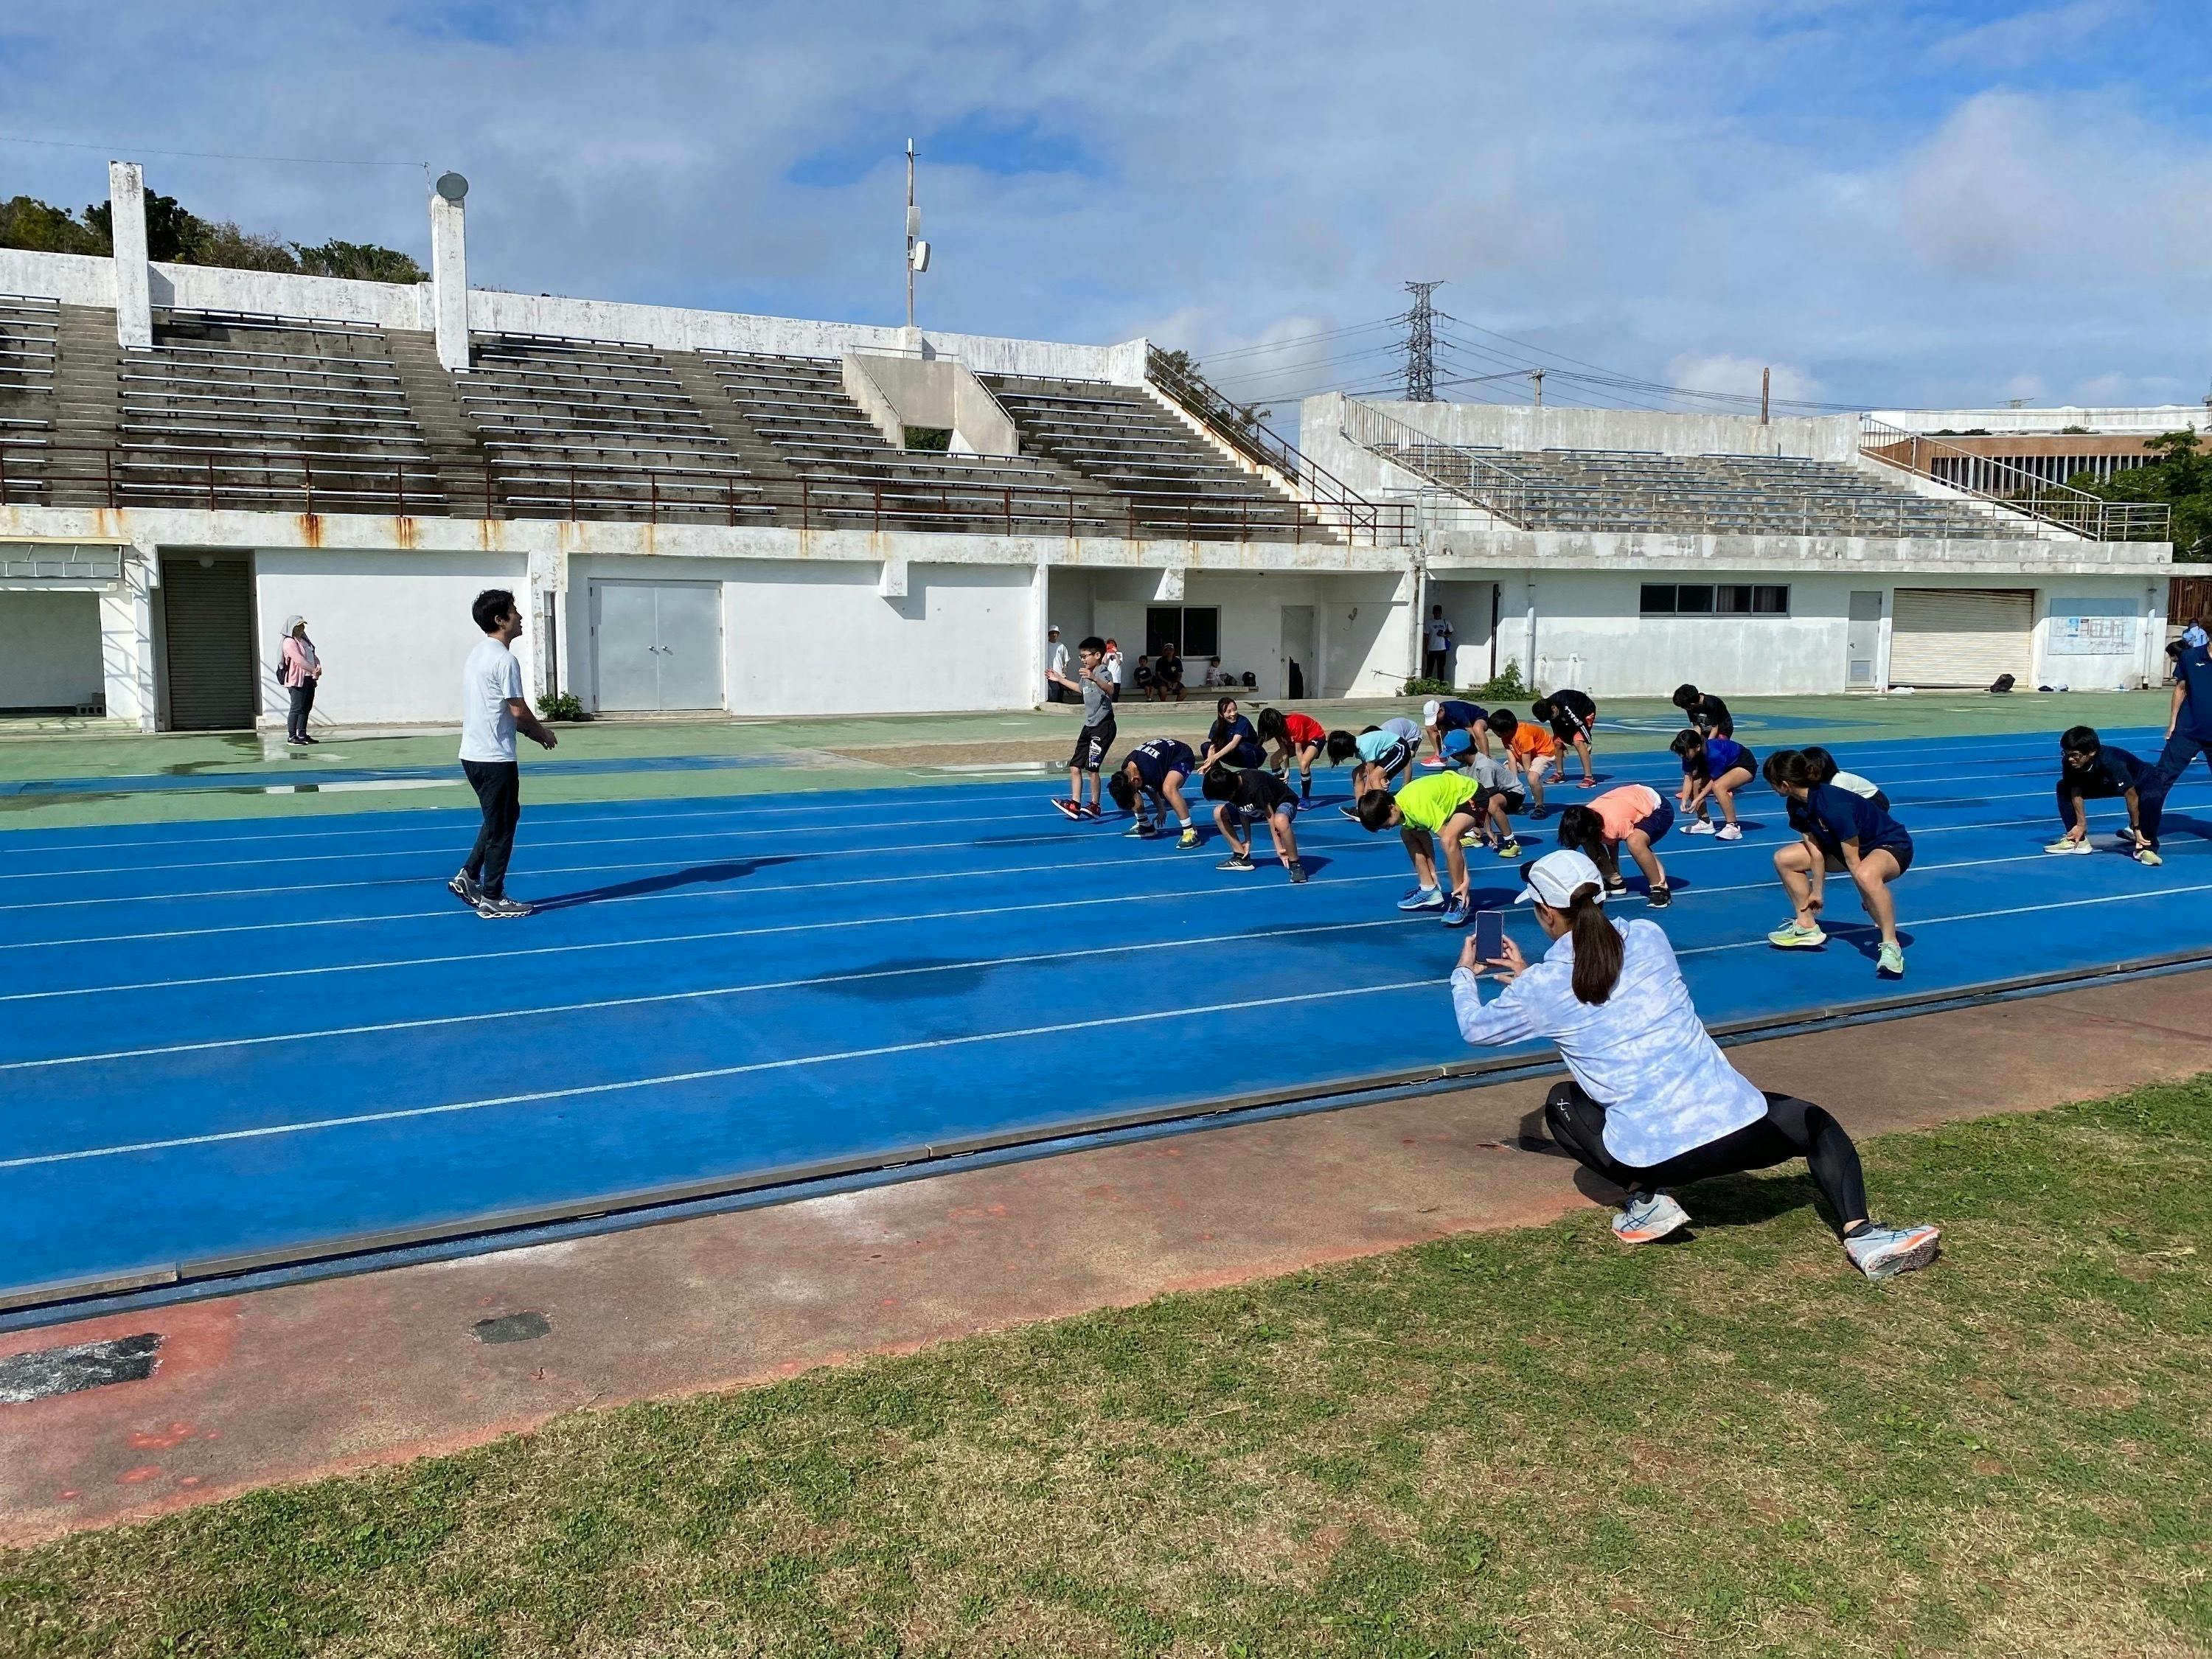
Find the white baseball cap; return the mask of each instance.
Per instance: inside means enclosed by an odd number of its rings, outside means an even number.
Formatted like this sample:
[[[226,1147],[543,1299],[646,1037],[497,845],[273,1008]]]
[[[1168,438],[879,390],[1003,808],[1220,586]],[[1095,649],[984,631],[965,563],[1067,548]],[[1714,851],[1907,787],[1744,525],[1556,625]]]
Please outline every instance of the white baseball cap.
[[[1432,726],[1436,723],[1440,708],[1440,700],[1431,699],[1425,703],[1423,710],[1423,725]]]
[[[1048,634],[1057,634],[1061,631],[1057,624],[1054,624],[1048,627]]]
[[[1606,895],[1603,876],[1592,860],[1583,853],[1565,848],[1540,857],[1526,872],[1527,886],[1516,896],[1516,903],[1539,901],[1557,910],[1569,908],[1575,892],[1585,884],[1597,887],[1596,902],[1602,903]]]

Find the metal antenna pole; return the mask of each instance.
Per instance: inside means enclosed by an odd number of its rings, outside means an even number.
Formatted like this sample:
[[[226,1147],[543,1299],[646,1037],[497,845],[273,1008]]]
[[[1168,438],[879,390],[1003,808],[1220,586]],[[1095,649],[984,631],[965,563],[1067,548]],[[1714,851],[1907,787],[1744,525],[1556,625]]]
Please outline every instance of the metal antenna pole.
[[[1547,370],[1538,368],[1528,372],[1534,387],[1534,406],[1539,409],[1542,408],[1542,383]]]
[[[913,140],[909,137],[906,148],[905,284],[905,323],[909,331],[915,326],[915,279],[914,252],[919,222],[915,191],[915,152]]]
[[[1443,282],[1407,282],[1403,287],[1414,296],[1413,306],[1406,319],[1408,325],[1405,378],[1405,398],[1410,402],[1436,402],[1432,291]]]

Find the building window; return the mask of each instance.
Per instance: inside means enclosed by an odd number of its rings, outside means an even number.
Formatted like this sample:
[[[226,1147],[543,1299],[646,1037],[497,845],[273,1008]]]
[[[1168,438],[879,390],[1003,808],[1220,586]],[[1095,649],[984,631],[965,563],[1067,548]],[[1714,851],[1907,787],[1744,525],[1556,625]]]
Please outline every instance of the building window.
[[[1643,616],[1788,615],[1790,590],[1787,585],[1683,583],[1641,585],[1638,613]]]
[[[1172,644],[1184,658],[1207,659],[1218,655],[1218,608],[1212,606],[1148,606],[1145,653],[1156,656],[1164,645]]]

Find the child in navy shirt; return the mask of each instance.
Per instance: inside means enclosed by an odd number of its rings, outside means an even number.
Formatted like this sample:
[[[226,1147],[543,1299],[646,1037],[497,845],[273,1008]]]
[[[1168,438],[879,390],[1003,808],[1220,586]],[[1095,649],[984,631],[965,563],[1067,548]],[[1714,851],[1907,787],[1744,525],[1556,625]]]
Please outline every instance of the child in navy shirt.
[[[1708,801],[1718,801],[1724,821],[1717,831],[1720,839],[1734,841],[1742,837],[1735,805],[1735,793],[1757,776],[1757,760],[1751,751],[1730,737],[1686,729],[1669,745],[1682,764],[1683,780],[1679,797],[1680,810],[1687,818],[1685,833],[1705,835],[1717,833],[1709,817]]]
[[[1200,844],[1181,787],[1195,768],[1194,756],[1188,744],[1171,738],[1155,738],[1136,746],[1106,785],[1119,806],[1135,816],[1129,835],[1143,837],[1155,836],[1154,816],[1160,828],[1164,828],[1169,810],[1173,809],[1182,830],[1178,845],[1187,850]]]
[[[1221,768],[1206,774],[1203,787],[1206,797],[1216,801],[1215,822],[1234,850],[1216,866],[1224,870],[1252,871],[1250,826],[1264,818],[1268,823],[1277,854],[1294,884],[1305,883],[1307,875],[1299,857],[1292,823],[1297,811],[1297,800],[1287,783],[1270,772],[1255,768],[1232,771]]]
[[[2089,854],[2087,800],[2122,799],[2128,814],[2130,825],[2120,835],[2137,861],[2154,867],[2162,861],[2158,852],[2142,842],[2142,792],[2150,769],[2128,750],[2103,744],[2095,729],[2080,725],[2063,732],[2060,743],[2062,770],[2056,789],[2057,811],[2064,833],[2044,849],[2052,854]]]
[[[1864,906],[1881,933],[1876,969],[1882,977],[1901,978],[1905,966],[1890,885],[1911,867],[1913,845],[1905,828],[1872,800],[1831,783],[1814,782],[1815,769],[1798,753],[1777,769],[1776,788],[1786,801],[1789,820],[1802,839],[1775,852],[1773,864],[1795,907],[1792,921],[1768,935],[1769,943],[1784,949],[1818,948],[1828,937],[1820,924],[1826,874],[1848,872]]]

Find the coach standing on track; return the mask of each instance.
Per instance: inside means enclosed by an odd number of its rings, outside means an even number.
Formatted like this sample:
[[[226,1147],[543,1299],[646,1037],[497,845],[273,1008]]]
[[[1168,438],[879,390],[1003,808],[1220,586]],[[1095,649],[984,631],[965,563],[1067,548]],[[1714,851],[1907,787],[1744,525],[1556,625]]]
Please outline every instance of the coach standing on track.
[[[2165,744],[2160,758],[2138,789],[2141,822],[2136,847],[2157,855],[2166,797],[2192,760],[2201,753],[2212,768],[2212,652],[2192,624],[2200,640],[2192,645],[2185,633],[2174,653],[2174,684]]]
[[[1876,1279],[1924,1266],[1936,1256],[1940,1234],[1935,1227],[1878,1228],[1869,1221],[1860,1160],[1847,1133],[1825,1109],[1790,1097],[1761,1092],[1730,1065],[1698,1019],[1663,928],[1645,918],[1615,923],[1601,912],[1605,887],[1599,868],[1579,852],[1558,851],[1534,862],[1522,894],[1553,945],[1531,966],[1509,938],[1500,961],[1480,963],[1470,937],[1449,982],[1461,1034],[1471,1044],[1497,1047],[1539,1038],[1554,1042],[1571,1076],[1551,1090],[1544,1113],[1553,1138],[1582,1164],[1626,1190],[1626,1203],[1612,1224],[1623,1243],[1648,1243],[1678,1230],[1690,1219],[1668,1188],[1804,1158],[1854,1266]],[[1504,969],[1506,989],[1487,1006],[1480,1000],[1480,969]]]
[[[447,885],[485,919],[509,919],[527,915],[531,907],[505,896],[504,883],[520,814],[518,729],[550,751],[558,740],[539,722],[525,699],[520,667],[509,647],[525,631],[522,618],[511,591],[486,589],[473,601],[472,617],[484,636],[468,656],[462,675],[462,738],[459,752],[464,771],[479,800],[483,823],[468,860]]]

